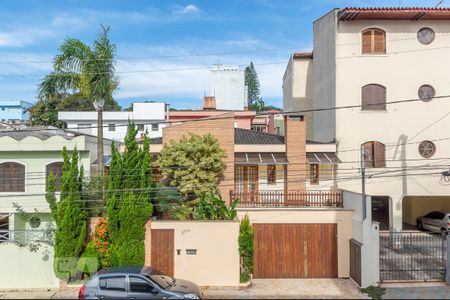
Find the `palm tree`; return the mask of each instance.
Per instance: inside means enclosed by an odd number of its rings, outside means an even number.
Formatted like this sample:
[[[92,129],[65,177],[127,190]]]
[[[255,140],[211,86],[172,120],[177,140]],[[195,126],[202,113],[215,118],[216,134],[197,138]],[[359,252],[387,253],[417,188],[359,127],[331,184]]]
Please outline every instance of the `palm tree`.
[[[105,110],[119,110],[120,108],[116,101],[112,97],[112,93],[118,86],[118,80],[115,76],[115,60],[116,48],[115,44],[111,44],[108,37],[109,27],[102,26],[102,30],[95,41],[92,47],[75,38],[67,38],[59,48],[59,52],[53,60],[53,70],[50,74],[46,75],[38,87],[38,97],[41,99],[50,99],[58,96],[62,94],[78,94],[93,102],[101,98],[105,99]]]

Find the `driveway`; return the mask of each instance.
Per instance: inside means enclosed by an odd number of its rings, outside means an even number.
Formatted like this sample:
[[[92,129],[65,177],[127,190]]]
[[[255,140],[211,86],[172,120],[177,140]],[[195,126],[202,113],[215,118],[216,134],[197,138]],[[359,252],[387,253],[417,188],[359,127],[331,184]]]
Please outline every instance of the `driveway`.
[[[226,298],[231,299],[252,299],[261,298],[265,299],[276,298],[316,298],[367,299],[367,297],[359,292],[358,288],[352,281],[345,279],[258,279],[253,281],[252,286],[248,288],[238,289],[231,288],[221,289],[212,288],[208,289],[204,289],[204,298],[209,299],[222,299]],[[51,291],[45,290],[39,290],[24,292],[0,292],[0,299],[5,298],[15,298],[40,299],[44,298],[65,299],[76,299],[78,295],[78,288],[69,288],[62,290],[55,290]]]

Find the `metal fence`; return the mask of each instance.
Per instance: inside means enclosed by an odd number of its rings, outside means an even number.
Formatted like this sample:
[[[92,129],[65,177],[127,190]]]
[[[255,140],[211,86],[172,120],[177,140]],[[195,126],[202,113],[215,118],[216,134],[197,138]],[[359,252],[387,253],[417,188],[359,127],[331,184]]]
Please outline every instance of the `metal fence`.
[[[445,238],[441,234],[421,233],[393,233],[395,234],[380,235],[380,281],[414,281],[445,280],[447,253],[447,243]]]
[[[51,244],[53,241],[53,235],[51,231],[43,230],[0,230],[0,242],[14,242],[18,244],[26,244],[32,242],[43,242]]]

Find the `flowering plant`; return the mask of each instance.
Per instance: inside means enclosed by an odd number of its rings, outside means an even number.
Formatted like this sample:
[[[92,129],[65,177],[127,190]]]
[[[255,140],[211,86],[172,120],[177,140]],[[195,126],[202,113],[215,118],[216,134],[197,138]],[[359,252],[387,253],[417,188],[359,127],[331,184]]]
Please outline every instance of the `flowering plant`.
[[[110,247],[111,241],[108,226],[108,221],[106,218],[102,218],[98,223],[95,228],[94,236],[93,241],[98,253],[100,264],[102,268],[106,268],[110,266]]]

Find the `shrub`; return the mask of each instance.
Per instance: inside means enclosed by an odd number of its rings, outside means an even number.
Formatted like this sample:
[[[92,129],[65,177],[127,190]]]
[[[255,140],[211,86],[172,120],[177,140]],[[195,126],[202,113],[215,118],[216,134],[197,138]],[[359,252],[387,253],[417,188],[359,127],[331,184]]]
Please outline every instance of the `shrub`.
[[[236,209],[235,209],[238,202],[237,198],[228,208],[225,204],[220,195],[218,196],[211,194],[207,196],[202,196],[194,208],[192,215],[195,220],[232,220],[236,218],[237,214]]]
[[[243,279],[249,279],[252,272],[253,274],[253,267],[254,245],[254,235],[253,228],[251,225],[248,215],[245,215],[242,220],[240,224],[239,239],[239,251],[241,259],[241,281],[246,281]]]
[[[97,250],[93,242],[92,241],[87,244],[79,260],[78,261],[77,267],[77,271],[83,274],[92,274],[98,271],[99,265],[99,258],[98,260]]]
[[[110,245],[111,243],[107,219],[102,217],[98,223],[95,228],[93,239],[93,243],[97,252],[97,256],[98,256],[101,269],[102,268],[108,268],[110,265]]]

